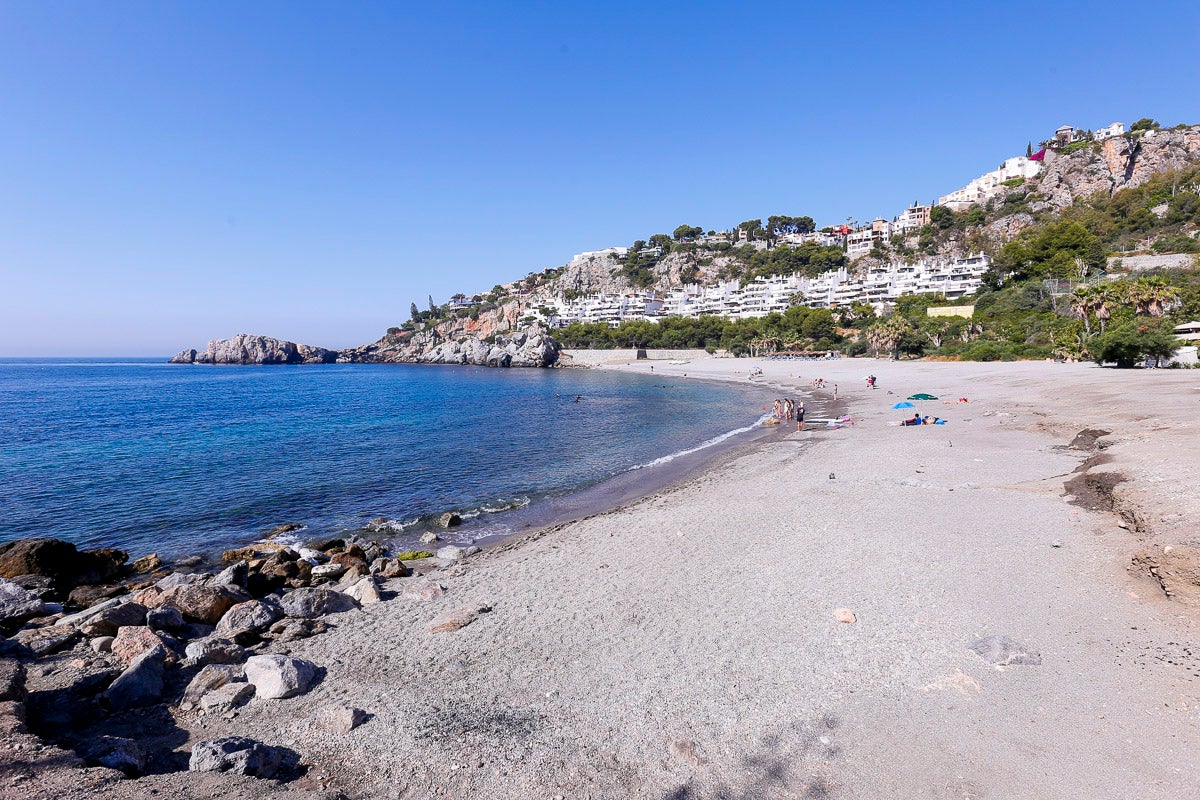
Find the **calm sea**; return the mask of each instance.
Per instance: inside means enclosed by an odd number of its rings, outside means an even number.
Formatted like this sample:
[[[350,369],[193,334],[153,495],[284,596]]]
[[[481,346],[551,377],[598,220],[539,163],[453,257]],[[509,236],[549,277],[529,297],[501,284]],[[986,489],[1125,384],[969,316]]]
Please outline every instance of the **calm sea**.
[[[0,359],[0,542],[32,536],[56,536],[85,547],[118,546],[137,556],[153,551],[167,557],[210,551],[254,540],[279,523],[303,523],[304,537],[364,530],[373,519],[386,518],[385,539],[413,541],[444,511],[458,511],[468,519],[457,539],[508,533],[507,518],[622,473],[639,481],[659,467],[629,472],[754,424],[762,412],[762,394],[750,387],[582,370],[502,370],[394,365],[223,367],[169,365],[153,360],[80,360]]]

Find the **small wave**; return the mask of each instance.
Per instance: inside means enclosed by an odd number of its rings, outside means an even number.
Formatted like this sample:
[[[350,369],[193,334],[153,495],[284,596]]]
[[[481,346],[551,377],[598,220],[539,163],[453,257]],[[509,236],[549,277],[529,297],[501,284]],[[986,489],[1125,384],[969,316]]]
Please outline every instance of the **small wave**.
[[[364,526],[366,529],[378,532],[384,531],[401,532],[410,527],[419,523],[421,518],[417,518],[407,521],[391,519],[373,520]]]
[[[705,441],[694,447],[663,456],[646,463],[631,467],[629,471],[637,470],[667,463],[679,458],[719,444],[737,435],[749,432],[763,425],[764,421],[770,417],[768,413],[751,425],[731,430]]]
[[[482,514],[493,514],[525,507],[530,503],[530,497],[522,497],[510,501],[501,499],[491,503],[485,503],[477,508],[461,512],[457,512],[462,519],[471,519],[479,516]]]

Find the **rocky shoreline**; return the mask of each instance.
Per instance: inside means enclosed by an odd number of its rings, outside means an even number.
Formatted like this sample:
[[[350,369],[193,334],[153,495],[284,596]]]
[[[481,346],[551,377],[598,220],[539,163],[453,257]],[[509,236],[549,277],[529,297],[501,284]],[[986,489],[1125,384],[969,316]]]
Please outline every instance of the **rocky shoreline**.
[[[557,364],[559,356],[559,345],[551,336],[534,330],[492,335],[486,339],[462,332],[455,336],[444,335],[435,327],[413,334],[389,335],[372,344],[341,350],[334,350],[251,334],[238,334],[232,338],[211,340],[205,350],[187,349],[171,357],[170,364],[244,365],[352,364],[357,363],[379,364],[400,363],[486,366],[502,368],[517,367],[545,368]]]
[[[197,717],[218,716],[229,721],[252,698],[270,701],[303,695],[324,679],[324,666],[288,655],[288,643],[332,631],[340,614],[392,599],[421,603],[444,595],[436,575],[480,549],[450,545],[431,551],[389,552],[378,543],[340,537],[293,547],[266,540],[222,553],[220,569],[203,569],[197,556],[168,567],[154,554],[128,564],[126,552],[110,548],[82,551],[59,539],[26,539],[0,546],[0,689],[0,727],[19,757],[0,771],[0,782],[18,788],[40,772],[35,762],[84,771],[92,784],[181,771],[230,773],[260,778],[293,779],[307,770],[294,750],[246,737],[230,736],[195,741],[188,754],[179,753],[180,735]],[[345,704],[327,704],[315,710],[314,726],[334,734],[345,734],[369,720],[365,711]],[[429,625],[431,632],[454,632],[490,609],[471,605],[448,612]],[[36,757],[21,770],[21,750],[36,751]],[[432,545],[439,537],[428,532],[422,541]],[[281,526],[272,533],[290,533],[295,526]],[[453,526],[455,515],[445,515],[443,526]]]

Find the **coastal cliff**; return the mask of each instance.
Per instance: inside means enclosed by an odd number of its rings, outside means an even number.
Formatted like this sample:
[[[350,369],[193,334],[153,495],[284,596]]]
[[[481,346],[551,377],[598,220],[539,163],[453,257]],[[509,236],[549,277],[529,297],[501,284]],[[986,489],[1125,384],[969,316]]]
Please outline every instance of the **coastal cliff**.
[[[459,331],[451,337],[435,326],[415,333],[389,334],[375,343],[342,350],[332,350],[252,334],[239,334],[231,338],[212,340],[204,351],[187,349],[170,358],[171,364],[245,365],[360,363],[414,363],[503,367],[551,367],[558,361],[559,345],[552,337],[536,331],[516,331],[508,335],[494,334],[485,339]]]

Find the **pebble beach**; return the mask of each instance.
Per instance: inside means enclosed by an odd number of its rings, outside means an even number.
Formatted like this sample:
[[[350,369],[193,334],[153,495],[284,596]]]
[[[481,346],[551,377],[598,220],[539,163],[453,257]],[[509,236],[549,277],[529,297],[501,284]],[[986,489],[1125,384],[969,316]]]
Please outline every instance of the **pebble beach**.
[[[809,417],[850,416],[853,426],[787,426],[719,455],[699,474],[619,508],[519,535],[459,561],[426,560],[413,576],[388,579],[383,601],[328,615],[324,634],[270,646],[271,651],[317,664],[320,679],[304,694],[283,699],[252,698],[231,714],[174,713],[174,747],[185,753],[198,741],[241,735],[296,753],[302,768],[285,781],[203,772],[172,772],[129,779],[102,767],[63,766],[52,747],[37,748],[29,734],[14,734],[0,760],[0,797],[585,798],[1182,798],[1200,795],[1200,643],[1195,575],[1198,452],[1192,432],[1200,379],[1190,371],[1113,371],[1082,364],[893,362],[867,359],[810,362],[715,358],[653,365],[655,375],[674,380],[750,381],[804,401]],[[948,420],[945,426],[897,427],[904,414],[891,406],[918,391],[942,398],[918,403],[918,410]],[[343,731],[323,721],[332,707],[360,709],[363,717]],[[45,681],[79,655],[68,651],[45,663]],[[650,363],[620,361],[597,368],[649,372]],[[840,393],[811,389],[818,376]]]

